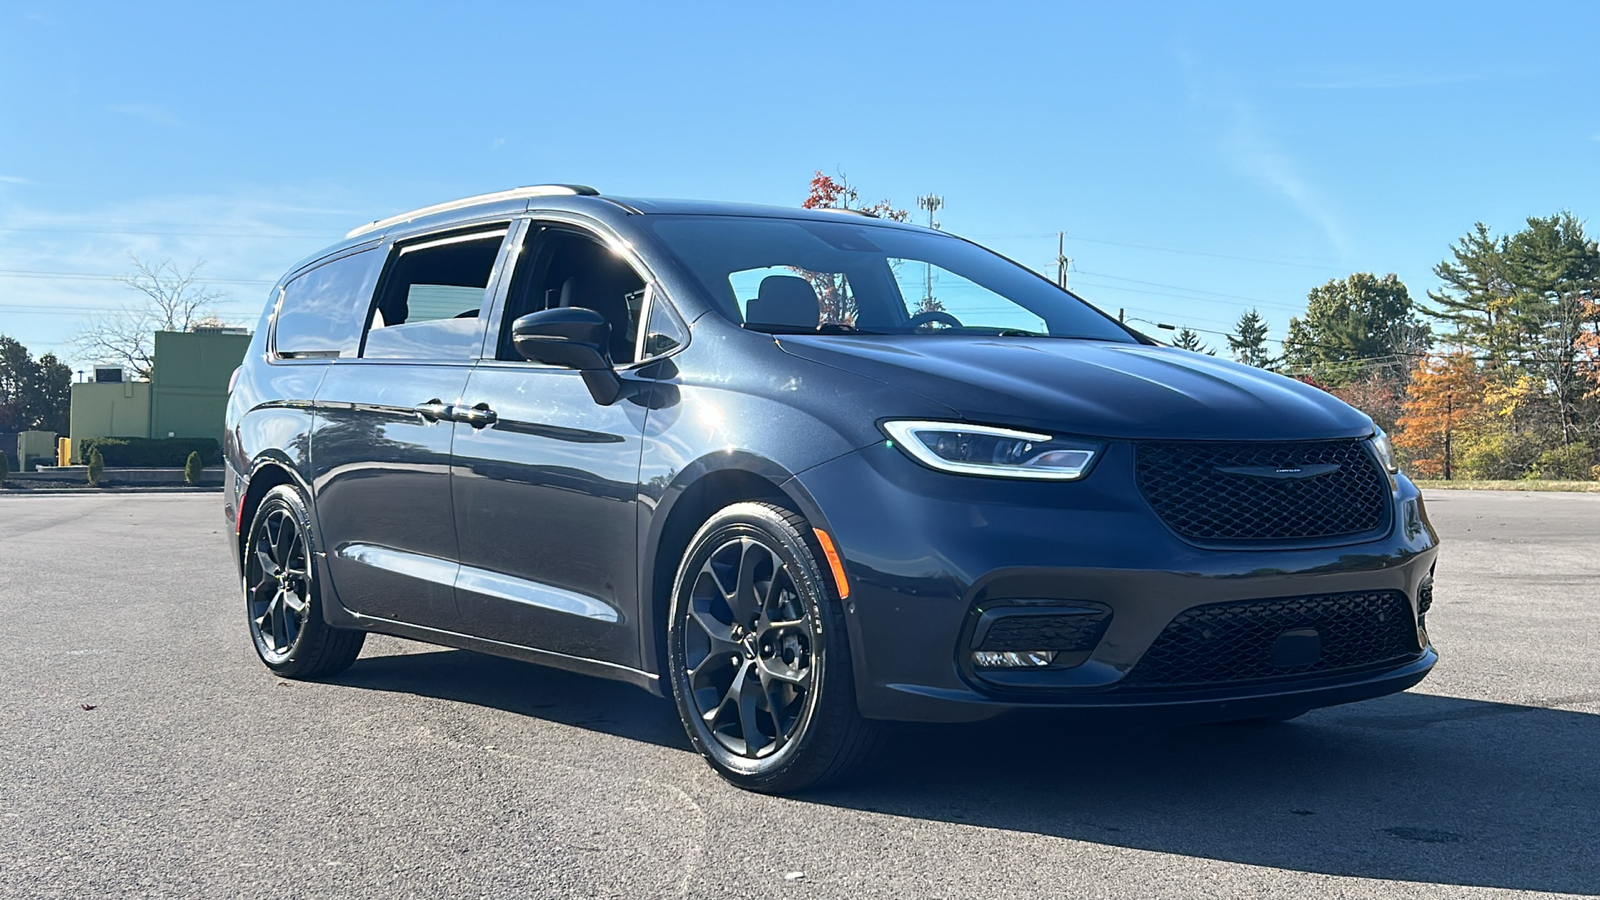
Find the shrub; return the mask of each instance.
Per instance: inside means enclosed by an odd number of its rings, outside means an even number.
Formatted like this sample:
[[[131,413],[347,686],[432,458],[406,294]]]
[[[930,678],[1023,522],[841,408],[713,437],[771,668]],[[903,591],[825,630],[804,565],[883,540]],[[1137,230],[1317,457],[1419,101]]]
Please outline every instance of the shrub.
[[[1527,475],[1532,478],[1559,480],[1589,480],[1593,475],[1594,453],[1586,443],[1578,442],[1568,445],[1547,450],[1540,454]]]
[[[1531,435],[1513,432],[1505,428],[1495,427],[1476,432],[1458,433],[1454,475],[1458,478],[1495,480],[1518,479],[1526,474],[1540,454],[1538,439]]]
[[[97,447],[90,451],[87,469],[88,484],[92,487],[98,487],[104,475],[105,463],[102,453]]]
[[[85,460],[95,450],[101,451],[107,465],[115,467],[183,468],[190,453],[199,453],[203,466],[219,462],[219,444],[213,438],[168,438],[156,439],[121,437],[83,438],[81,451]]]
[[[198,451],[193,451],[188,455],[184,467],[184,476],[186,484],[193,486],[200,483],[202,472],[202,464],[200,455]]]

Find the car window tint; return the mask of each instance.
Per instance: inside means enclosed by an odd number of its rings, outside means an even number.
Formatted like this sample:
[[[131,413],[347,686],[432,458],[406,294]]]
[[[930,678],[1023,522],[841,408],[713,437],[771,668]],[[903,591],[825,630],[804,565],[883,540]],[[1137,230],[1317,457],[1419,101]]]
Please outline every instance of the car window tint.
[[[481,347],[487,288],[506,232],[505,228],[432,238],[396,246],[373,307],[362,355],[367,358],[389,358],[442,360],[473,359]]]
[[[345,256],[319,266],[297,277],[284,286],[274,326],[274,348],[278,355],[296,357],[326,357],[355,356],[360,343],[362,323],[371,289],[371,279],[382,256],[373,249]]]

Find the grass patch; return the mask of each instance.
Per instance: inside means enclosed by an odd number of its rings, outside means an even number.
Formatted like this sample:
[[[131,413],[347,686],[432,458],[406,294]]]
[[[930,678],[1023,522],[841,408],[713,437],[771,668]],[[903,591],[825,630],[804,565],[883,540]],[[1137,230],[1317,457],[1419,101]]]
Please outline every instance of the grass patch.
[[[1476,490],[1509,491],[1572,492],[1591,492],[1600,493],[1600,481],[1567,481],[1532,479],[1506,480],[1421,480],[1413,479],[1419,488],[1426,490]]]

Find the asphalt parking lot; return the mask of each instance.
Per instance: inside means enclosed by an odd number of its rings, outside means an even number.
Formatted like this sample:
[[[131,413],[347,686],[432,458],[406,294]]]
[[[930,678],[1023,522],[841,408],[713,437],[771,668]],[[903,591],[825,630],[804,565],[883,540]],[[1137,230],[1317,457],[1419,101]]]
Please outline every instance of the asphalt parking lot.
[[[1600,895],[1600,495],[1440,492],[1427,498],[1444,540],[1431,630],[1443,657],[1433,676],[1413,691],[1268,727],[1218,726],[1102,733],[1042,722],[901,730],[880,762],[855,783],[793,799],[753,796],[723,785],[690,750],[670,704],[624,685],[380,637],[349,672],[329,684],[285,683],[258,665],[246,637],[217,494],[0,497],[0,896],[1114,897],[1470,897],[1531,892]]]

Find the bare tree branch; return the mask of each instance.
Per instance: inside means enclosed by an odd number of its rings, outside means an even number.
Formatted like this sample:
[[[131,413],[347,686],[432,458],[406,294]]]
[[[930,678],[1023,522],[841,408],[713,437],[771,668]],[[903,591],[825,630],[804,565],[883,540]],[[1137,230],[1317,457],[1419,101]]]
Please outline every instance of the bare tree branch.
[[[205,263],[200,260],[184,271],[168,260],[152,265],[130,253],[135,274],[117,279],[142,295],[141,299],[117,312],[97,318],[79,332],[76,342],[80,355],[101,362],[121,365],[141,378],[148,378],[153,367],[154,335],[157,331],[189,331],[198,326],[223,324],[215,311],[215,302],[226,295],[200,283],[196,275]]]

